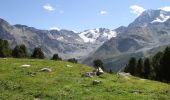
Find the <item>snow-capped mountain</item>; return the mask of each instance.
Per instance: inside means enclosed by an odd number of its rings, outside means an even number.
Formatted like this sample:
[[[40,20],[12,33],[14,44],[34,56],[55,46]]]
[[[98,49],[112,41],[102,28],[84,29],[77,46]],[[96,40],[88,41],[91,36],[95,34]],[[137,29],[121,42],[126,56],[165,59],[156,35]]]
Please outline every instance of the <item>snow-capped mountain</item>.
[[[58,53],[63,59],[74,58],[81,59],[83,58],[100,47],[103,43],[111,38],[116,36],[116,34],[115,32],[108,29],[100,28],[101,29],[87,30],[85,31],[80,33],[70,30],[60,29],[56,29],[56,28],[49,30],[45,30],[37,29],[33,27],[29,27],[25,25],[15,24],[17,25],[11,25],[6,21],[2,19],[0,19],[0,38],[8,40],[11,44],[12,47],[15,47],[15,45],[20,44],[25,44],[28,48],[28,50],[31,54],[31,52],[35,47],[39,47],[43,48],[45,55],[50,58],[54,53]]]
[[[170,15],[159,14],[161,15],[153,21],[150,23],[162,23],[166,21],[170,18]]]
[[[103,60],[104,64],[104,65],[108,70],[112,69],[114,71],[118,71],[127,64],[128,61],[130,57],[147,57],[155,53],[161,49],[166,47],[166,45],[170,45],[170,20],[169,15],[170,17],[170,12],[161,10],[147,10],[144,12],[134,21],[127,27],[120,27],[114,30],[119,34],[116,35],[118,36],[107,41],[94,52],[93,54],[89,55],[89,57],[84,60],[84,63],[88,64],[92,64],[92,60],[99,59]]]
[[[89,43],[87,42],[92,43],[100,42],[103,43],[108,40],[112,38],[112,37],[116,37],[117,33],[116,32],[109,29],[103,28],[97,28],[99,29],[86,30],[83,32],[79,33],[79,35],[83,40],[85,43]]]
[[[129,25],[129,27],[143,27],[149,25],[147,24],[157,23],[161,23],[167,21],[170,17],[170,12],[162,10],[147,10],[143,12],[134,22]]]

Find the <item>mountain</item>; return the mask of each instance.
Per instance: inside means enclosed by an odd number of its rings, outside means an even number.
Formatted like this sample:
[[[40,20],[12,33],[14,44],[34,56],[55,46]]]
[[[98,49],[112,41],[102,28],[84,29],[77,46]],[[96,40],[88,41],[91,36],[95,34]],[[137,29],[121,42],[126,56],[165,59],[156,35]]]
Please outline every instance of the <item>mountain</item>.
[[[85,41],[83,42],[97,43],[95,42],[99,43],[103,43],[108,40],[112,38],[112,37],[116,37],[117,33],[114,31],[104,28],[98,28],[100,29],[86,30],[85,31],[80,33],[79,36]]]
[[[111,69],[114,71],[118,71],[122,69],[128,61],[130,57],[138,57],[136,58],[143,57],[147,57],[152,55],[158,51],[157,49],[166,47],[166,46],[170,44],[170,12],[165,11],[161,10],[147,10],[141,14],[135,21],[128,25],[128,27],[121,27],[117,29],[114,31],[122,29],[122,31],[117,32],[117,37],[111,39],[107,41],[92,54],[83,61],[83,63],[91,65],[93,60],[96,59],[102,59],[106,68],[106,69],[110,70]]]
[[[143,27],[148,25],[150,23],[161,23],[167,21],[170,17],[170,12],[169,12],[162,10],[148,10],[144,11],[138,18],[136,18],[134,22],[129,25],[129,27],[135,27],[139,26],[139,27],[143,26]]]
[[[85,57],[89,54],[94,51],[103,44],[103,43],[111,38],[116,36],[116,33],[108,29],[100,28],[101,29],[87,30],[85,31],[80,33],[76,33],[73,31],[67,30],[61,29],[63,30],[43,30],[37,29],[33,27],[29,27],[25,25],[21,25],[19,24],[15,25],[11,25],[6,21],[2,19],[0,19],[0,38],[8,40],[10,43],[12,48],[13,48],[18,44],[24,44],[28,47],[29,53],[31,53],[35,47],[39,47],[43,48],[46,57],[50,58],[54,53],[59,53],[59,54],[63,59],[74,58],[81,59]],[[87,40],[88,38],[88,42]]]

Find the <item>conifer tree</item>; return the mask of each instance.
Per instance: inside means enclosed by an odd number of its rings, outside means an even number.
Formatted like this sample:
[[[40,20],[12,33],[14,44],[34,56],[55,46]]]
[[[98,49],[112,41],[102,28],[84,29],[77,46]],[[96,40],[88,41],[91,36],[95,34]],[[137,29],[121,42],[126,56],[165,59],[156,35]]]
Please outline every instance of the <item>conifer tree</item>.
[[[135,69],[135,75],[139,77],[143,77],[144,72],[143,67],[144,69],[143,65],[143,61],[141,57],[138,61],[137,65]]]
[[[132,57],[129,61],[128,65],[126,66],[124,71],[131,74],[132,75],[134,75],[135,70],[136,66],[136,58]]]
[[[151,72],[151,66],[149,58],[146,58],[144,62],[144,78],[148,79]]]
[[[45,57],[43,52],[41,48],[37,47],[39,48],[35,48],[31,57],[33,58],[44,59]]]
[[[11,56],[11,52],[12,52],[9,46],[9,44],[7,40],[0,39],[0,57],[10,57]]]

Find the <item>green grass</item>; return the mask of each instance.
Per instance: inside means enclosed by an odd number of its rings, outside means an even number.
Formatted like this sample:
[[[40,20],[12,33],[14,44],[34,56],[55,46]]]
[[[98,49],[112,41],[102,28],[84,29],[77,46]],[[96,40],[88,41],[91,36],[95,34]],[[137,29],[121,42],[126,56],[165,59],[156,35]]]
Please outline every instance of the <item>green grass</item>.
[[[146,80],[141,80],[138,78],[131,76],[127,79],[123,77],[119,77],[118,75],[114,74],[104,74],[98,78],[97,76],[92,78],[81,77],[81,73],[92,71],[93,69],[84,65],[78,64],[73,64],[68,62],[58,61],[45,60],[25,59],[15,59],[9,58],[7,59],[0,59],[0,100],[34,100],[36,97],[42,100],[170,100],[170,85],[154,81]],[[40,72],[39,70],[47,66],[52,69],[52,72]],[[96,85],[92,85],[92,80],[99,80],[103,83]],[[28,68],[21,68],[22,64],[28,64],[32,66]],[[68,64],[74,67],[67,67]]]

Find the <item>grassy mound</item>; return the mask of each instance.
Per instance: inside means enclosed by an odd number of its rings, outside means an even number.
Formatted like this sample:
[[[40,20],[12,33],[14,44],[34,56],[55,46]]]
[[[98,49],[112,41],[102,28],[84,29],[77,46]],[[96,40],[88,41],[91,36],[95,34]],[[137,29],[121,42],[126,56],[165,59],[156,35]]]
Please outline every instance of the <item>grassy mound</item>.
[[[131,76],[125,77],[114,74],[104,74],[100,76],[96,76],[91,78],[85,77],[81,77],[81,74],[87,72],[92,71],[93,69],[84,65],[60,61],[43,60],[29,59],[16,59],[8,58],[6,59],[0,59],[0,100],[32,100],[36,99],[47,100],[71,100],[69,99],[78,100],[123,100],[163,100],[170,100],[170,85],[154,81],[145,80]],[[45,72],[39,71],[43,68],[48,68],[52,70],[51,72]],[[93,80],[98,80],[102,82],[96,86],[92,84]],[[24,67],[21,65],[27,65]]]

